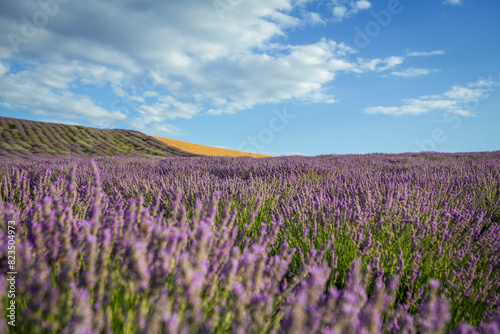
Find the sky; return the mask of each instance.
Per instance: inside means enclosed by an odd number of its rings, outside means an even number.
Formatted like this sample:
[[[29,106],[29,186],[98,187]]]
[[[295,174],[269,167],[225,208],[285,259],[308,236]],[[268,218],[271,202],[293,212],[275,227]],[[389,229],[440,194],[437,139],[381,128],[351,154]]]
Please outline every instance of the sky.
[[[132,129],[151,135],[224,148],[271,155],[302,155],[418,152],[422,151],[463,152],[500,150],[500,2],[496,0],[223,0],[35,0],[1,0],[0,5],[0,116],[95,127]]]

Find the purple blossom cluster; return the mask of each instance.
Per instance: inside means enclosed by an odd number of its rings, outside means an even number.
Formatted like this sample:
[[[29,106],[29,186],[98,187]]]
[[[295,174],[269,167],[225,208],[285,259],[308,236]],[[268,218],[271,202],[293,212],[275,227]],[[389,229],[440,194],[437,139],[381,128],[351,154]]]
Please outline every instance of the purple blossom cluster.
[[[17,325],[13,329],[0,319],[0,332],[27,333],[467,333],[500,333],[500,152],[465,154],[423,154],[265,158],[267,159],[206,157],[154,159],[128,158],[100,158],[95,161],[82,158],[0,160],[0,215],[3,221],[17,221]],[[6,278],[0,276],[0,309],[6,305]],[[7,272],[6,243],[0,245],[0,271]],[[0,238],[6,240],[7,228],[0,230]]]

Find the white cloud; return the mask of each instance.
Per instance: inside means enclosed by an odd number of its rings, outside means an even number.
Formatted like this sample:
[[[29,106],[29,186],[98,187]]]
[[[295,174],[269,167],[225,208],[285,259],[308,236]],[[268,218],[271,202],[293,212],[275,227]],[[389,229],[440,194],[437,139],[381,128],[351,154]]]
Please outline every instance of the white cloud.
[[[404,57],[393,56],[391,57],[390,57],[385,60],[385,64],[386,64],[383,68],[379,69],[379,71],[383,71],[384,70],[389,69],[398,65],[402,64],[404,60]]]
[[[442,50],[433,50],[435,51],[425,52],[407,52],[407,56],[413,57],[420,56],[428,56],[439,55],[443,55],[446,53]]]
[[[292,101],[311,103],[332,103],[336,102],[335,98],[322,92],[322,87],[334,79],[337,72],[346,72],[365,73],[369,71],[383,71],[399,64],[404,60],[400,57],[390,57],[386,59],[376,59],[373,66],[367,65],[371,62],[360,58],[357,63],[348,61],[345,57],[355,51],[344,45],[323,39],[315,44],[293,46],[276,44],[271,47],[280,52],[274,56],[269,48],[268,53],[256,54],[250,53],[246,54],[234,55],[222,63],[213,62],[208,76],[195,78],[197,87],[203,87],[203,93],[197,95],[197,103],[182,103],[166,104],[162,102],[151,105],[140,106],[139,111],[144,115],[151,113],[159,121],[158,115],[164,115],[163,120],[171,120],[179,118],[191,118],[199,115],[206,105],[212,105],[207,109],[206,114],[215,115],[226,113],[232,113],[251,108],[259,104]],[[155,80],[162,83],[173,91],[178,89],[159,71],[154,73]]]
[[[185,134],[183,130],[171,124],[163,123],[145,123],[143,119],[136,119],[135,122],[135,128],[138,130],[148,134],[148,135],[152,135],[162,137],[176,137]]]
[[[324,25],[327,23],[325,19],[322,18],[320,14],[313,12],[306,12],[304,15],[304,23],[306,23],[310,25]]]
[[[211,1],[186,0],[167,3],[159,0],[112,2],[91,0],[84,2],[72,1],[62,6],[60,12],[32,38],[18,46],[19,53],[14,56],[8,39],[0,39],[0,59],[25,64],[25,69],[11,75],[0,67],[0,99],[3,106],[60,119],[87,118],[97,124],[101,119],[129,122],[132,126],[169,127],[164,123],[177,119],[188,119],[205,114],[213,115],[236,112],[252,108],[260,104],[285,102],[316,103],[335,103],[335,98],[325,90],[339,73],[365,73],[371,71],[380,72],[392,69],[403,62],[403,57],[350,60],[354,51],[346,45],[325,39],[310,44],[298,45],[287,44],[287,30],[310,24],[324,24],[324,19],[319,14],[307,10],[306,1],[282,0],[264,0],[244,1],[232,7],[221,20]],[[38,2],[17,1],[13,2],[0,2],[0,26],[2,30],[22,35],[23,23],[19,17],[31,17],[39,8]],[[332,8],[345,6],[346,10],[342,15],[348,16],[371,7],[371,1],[334,1]],[[99,101],[101,94],[92,95],[86,91],[103,87],[128,106],[121,109]]]
[[[371,71],[382,72],[393,68],[403,63],[404,57],[393,56],[385,59],[379,59],[379,58],[367,60],[358,57],[358,66],[351,70],[355,73],[365,73]]]
[[[432,110],[437,109],[453,110],[457,109],[458,101],[444,100],[432,100],[410,99],[406,99],[402,101],[406,104],[400,107],[374,107],[366,108],[365,111],[368,114],[374,114],[378,113],[396,115],[401,115],[405,114],[412,115],[416,115],[426,113]]]
[[[480,100],[488,97],[493,89],[493,87],[499,84],[491,80],[479,80],[464,86],[453,86],[451,90],[441,94],[428,96],[422,96],[417,99],[407,99],[403,100],[403,105],[399,107],[385,107],[381,106],[364,108],[364,113],[369,114],[404,115],[417,115],[427,113],[436,110],[443,110],[446,112],[457,114],[463,116],[473,116],[473,110],[469,106],[471,102],[473,106]]]
[[[344,17],[348,10],[345,6],[335,6],[333,9],[333,14],[336,18],[341,19]]]
[[[409,68],[403,71],[394,71],[389,74],[393,76],[404,78],[413,78],[425,75],[427,75],[434,72],[438,72],[440,70],[435,69],[417,68]]]
[[[450,90],[442,95],[450,99],[457,100],[461,100],[467,102],[477,100],[483,96],[485,94],[484,89],[478,88],[471,88],[459,86],[455,86]]]
[[[332,12],[335,19],[341,20],[345,17],[350,17],[356,14],[360,11],[370,9],[372,6],[371,2],[366,0],[332,0],[332,5],[333,7]]]
[[[9,67],[1,63],[0,64],[0,77],[7,73],[9,71]]]
[[[361,1],[356,1],[356,8],[360,10],[364,10],[368,9],[372,7],[372,5],[369,1],[365,0],[359,0]]]
[[[151,105],[141,105],[138,109],[139,113],[144,116],[143,119],[148,120],[159,122],[181,118],[186,119],[190,119],[199,114],[199,109],[197,105],[192,103],[184,103],[177,100],[171,96],[163,96],[158,99],[158,102]],[[145,122],[146,124],[149,122]]]
[[[443,3],[441,4],[450,5],[461,5],[463,4],[463,0],[445,0],[441,2]]]
[[[79,81],[84,84],[93,83],[100,83],[104,80],[113,81],[120,77],[120,73],[111,71],[105,68],[97,66],[85,66],[75,61],[67,64],[57,65],[52,64],[40,65],[29,70],[22,70],[12,74],[0,76],[0,100],[4,101],[3,105],[12,110],[27,111],[33,114],[52,117],[73,118],[80,118],[88,120],[94,125],[102,125],[113,121],[126,119],[126,115],[119,112],[111,112],[96,104],[89,96],[82,94],[76,94],[72,92],[72,83]]]

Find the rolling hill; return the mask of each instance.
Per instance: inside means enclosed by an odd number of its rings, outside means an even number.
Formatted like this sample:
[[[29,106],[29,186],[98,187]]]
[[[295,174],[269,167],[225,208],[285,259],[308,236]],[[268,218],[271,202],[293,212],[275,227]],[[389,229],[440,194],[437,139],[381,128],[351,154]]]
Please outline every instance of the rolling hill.
[[[159,157],[192,156],[196,155],[168,145],[152,137],[136,131],[115,129],[99,129],[87,127],[23,120],[14,118],[0,117],[0,157],[66,156],[80,156],[84,157],[101,156]]]
[[[224,149],[147,135],[133,130],[111,129],[100,129],[81,126],[24,120],[5,117],[0,117],[0,157],[64,156],[81,156],[85,157],[100,156],[160,157],[185,156],[196,156],[200,155],[213,156],[229,156],[233,157],[246,156],[257,158],[269,157],[264,155]]]

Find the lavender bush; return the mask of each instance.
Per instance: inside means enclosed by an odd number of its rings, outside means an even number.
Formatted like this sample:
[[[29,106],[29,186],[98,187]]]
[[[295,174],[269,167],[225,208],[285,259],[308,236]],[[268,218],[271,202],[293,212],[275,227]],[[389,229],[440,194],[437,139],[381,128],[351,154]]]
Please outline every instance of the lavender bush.
[[[446,333],[500,333],[500,152],[468,154],[423,154],[265,158],[267,159],[206,157],[154,159],[128,158],[99,158],[94,162],[83,158],[35,159],[4,159],[0,161],[0,215],[3,221],[17,221],[17,323],[15,329],[0,319],[0,332],[27,333]],[[0,251],[2,272],[7,272],[6,241]],[[4,276],[0,277],[0,297],[6,306],[6,281]],[[7,231],[4,227],[0,237],[5,241]]]

